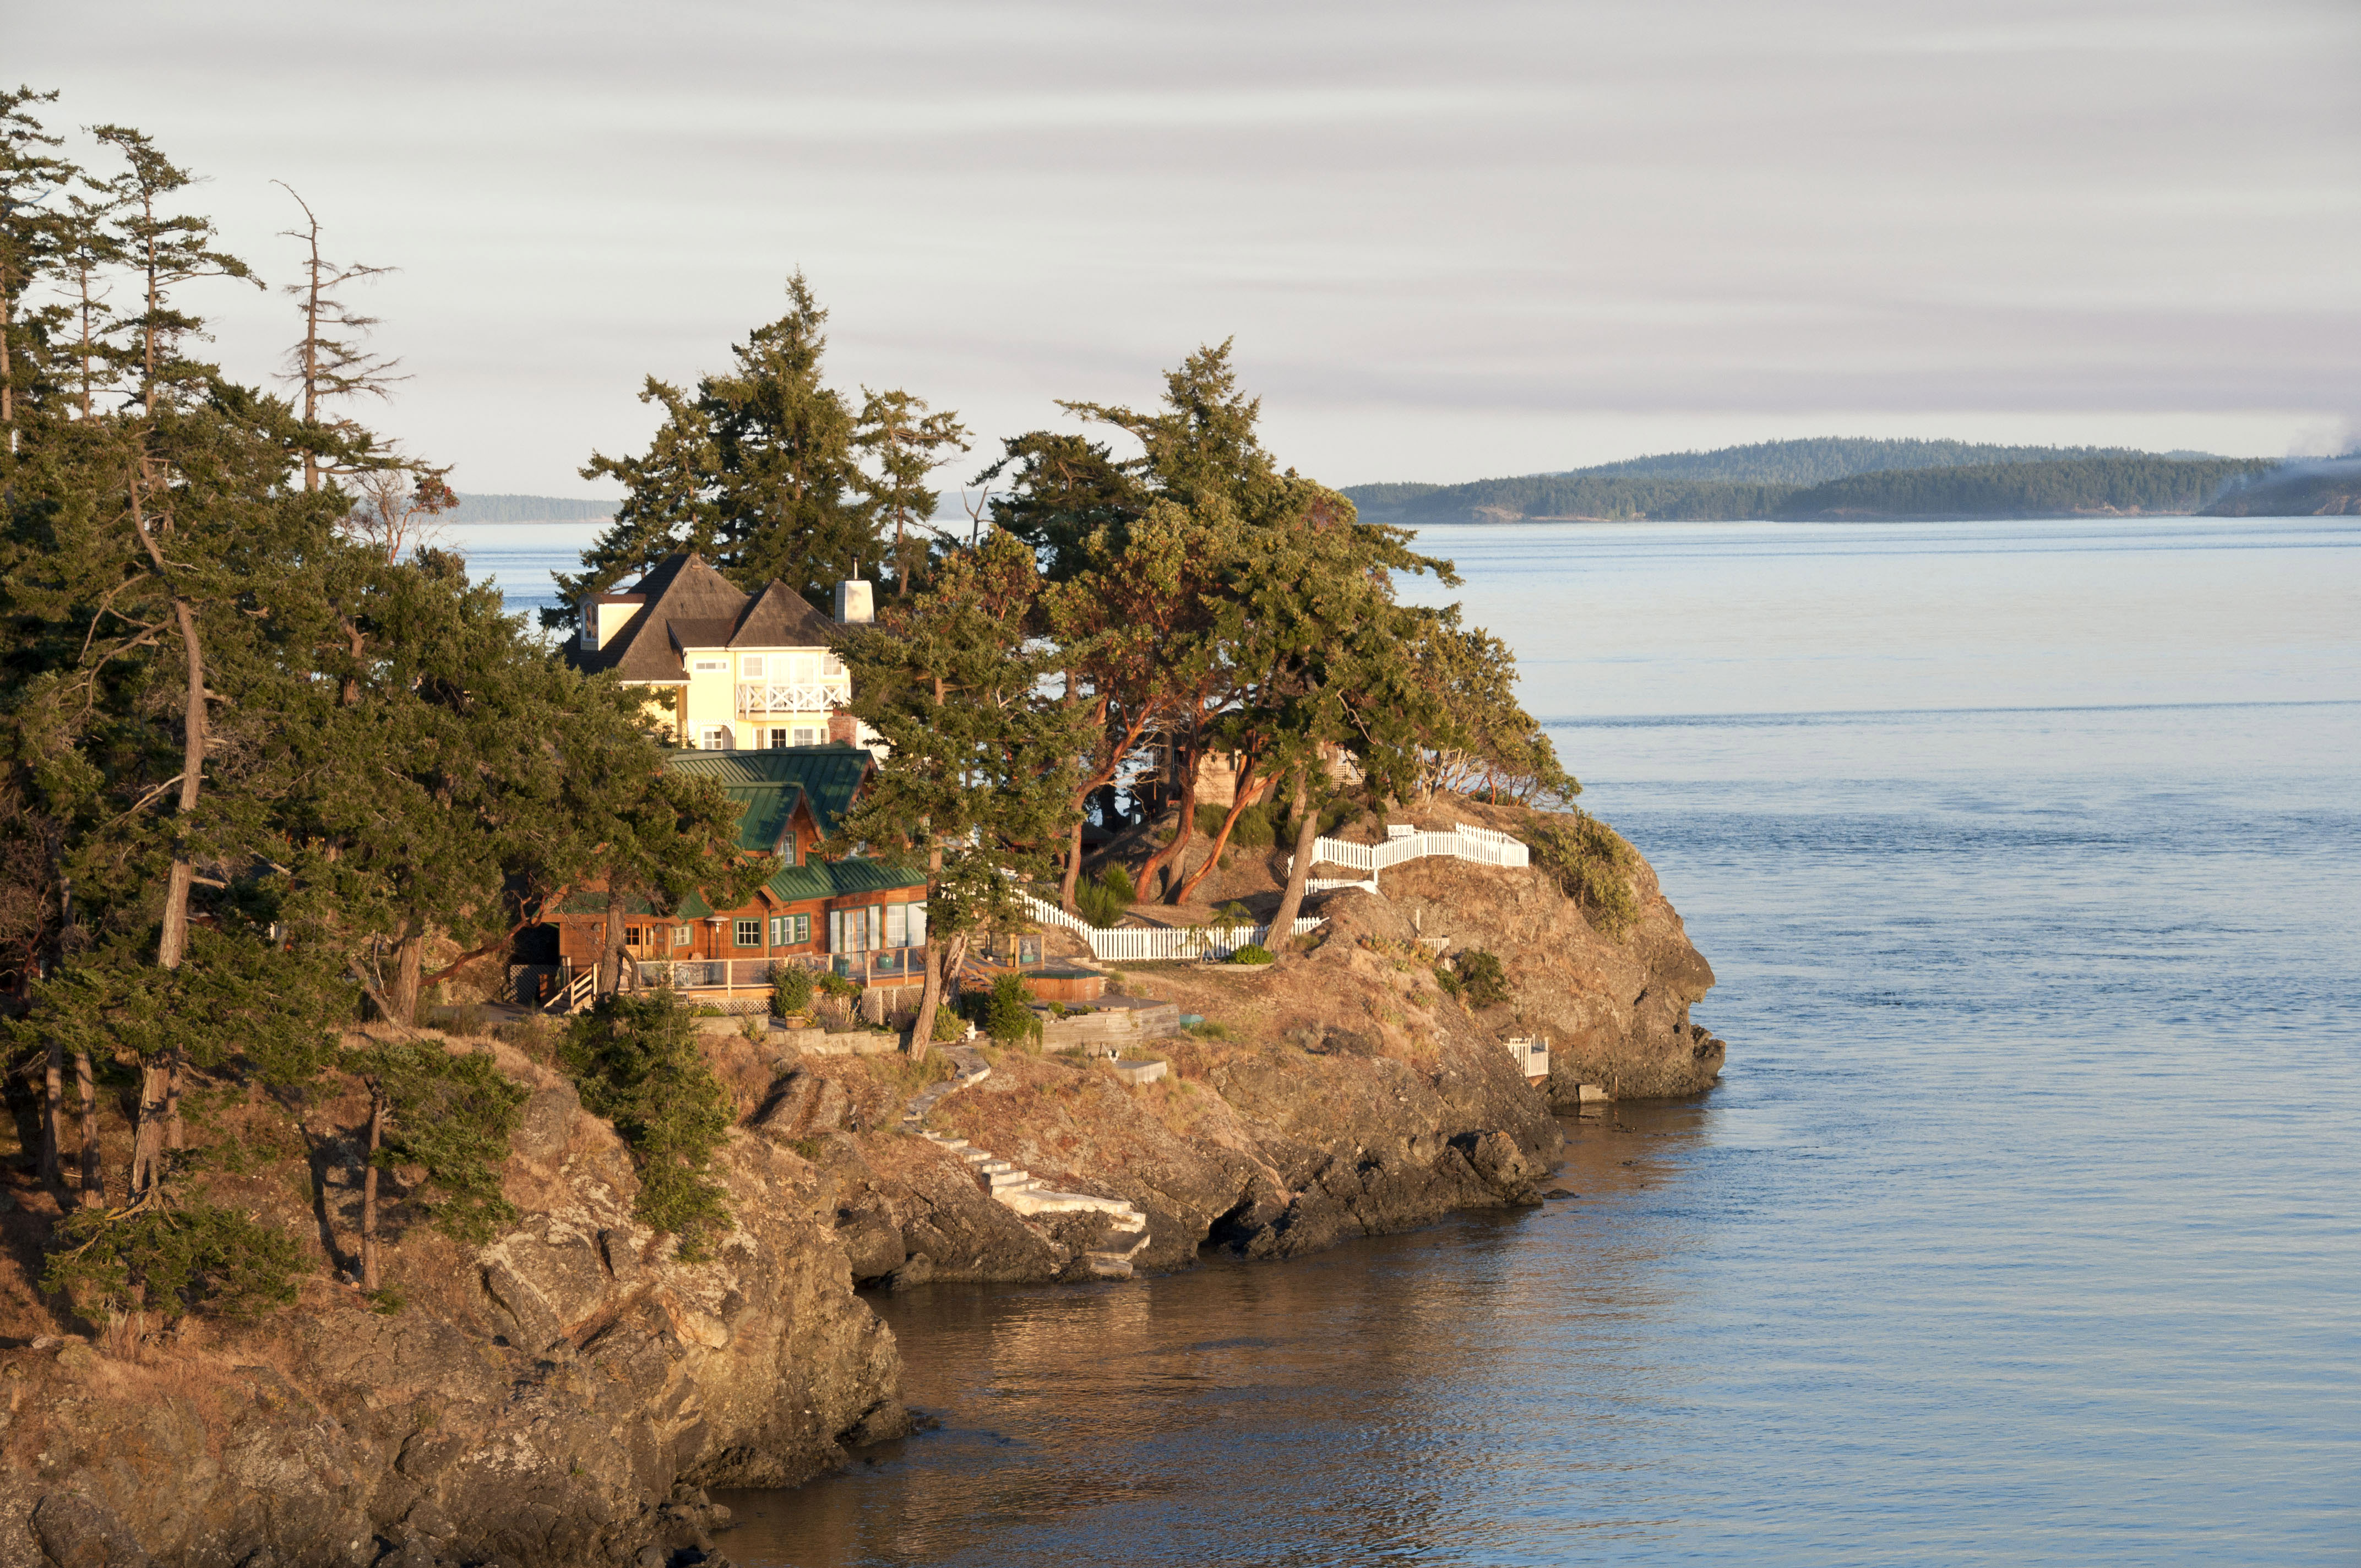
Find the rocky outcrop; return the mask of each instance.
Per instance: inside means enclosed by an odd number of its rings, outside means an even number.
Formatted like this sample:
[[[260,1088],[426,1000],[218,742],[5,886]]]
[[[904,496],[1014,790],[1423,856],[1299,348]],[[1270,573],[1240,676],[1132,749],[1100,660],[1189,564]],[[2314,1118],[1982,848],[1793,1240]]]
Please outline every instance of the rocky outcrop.
[[[1128,981],[1222,1025],[1209,1036],[1158,1042],[1173,1070],[1162,1082],[1125,1083],[1104,1063],[1014,1051],[994,1052],[991,1076],[934,1104],[928,1124],[1065,1190],[1128,1201],[1148,1216],[1150,1237],[1131,1264],[1145,1271],[1189,1266],[1206,1244],[1276,1258],[1431,1222],[1453,1211],[1531,1202],[1561,1143],[1554,1114],[1576,1105],[1579,1084],[1606,1084],[1620,1097],[1690,1093],[1711,1084],[1722,1065],[1721,1045],[1688,1018],[1713,977],[1643,864],[1632,875],[1639,915],[1620,940],[1597,931],[1548,872],[1434,860],[1387,871],[1384,897],[1332,893],[1317,910],[1328,921],[1313,951],[1290,951],[1267,970],[1182,965]],[[1005,1281],[1078,1277],[1091,1239],[1015,1216],[991,1200],[960,1157],[921,1139],[835,1135],[823,1163],[840,1185],[839,1224],[860,1231],[868,1276],[903,1288],[940,1280]],[[1512,992],[1507,1003],[1475,1010],[1440,984],[1425,933],[1501,957]],[[814,1059],[798,1071],[841,1080],[843,1114],[877,1125],[883,1112],[862,1105],[866,1068]],[[1553,1038],[1552,1077],[1532,1087],[1502,1041],[1535,1033]],[[798,1087],[781,1104],[818,1105],[820,1091]]]
[[[1543,1035],[1551,1041],[1550,1097],[1559,1110],[1574,1111],[1580,1084],[1601,1085],[1613,1098],[1673,1098],[1699,1092],[1712,1086],[1723,1066],[1726,1047],[1689,1017],[1716,981],[1649,865],[1635,856],[1630,878],[1638,916],[1619,939],[1598,929],[1544,868],[1489,868],[1442,859],[1416,861],[1384,873],[1385,901],[1422,935],[1446,939],[1449,953],[1483,948],[1500,959],[1510,984],[1510,1001],[1475,1018],[1492,1036]],[[1472,806],[1447,813],[1516,834],[1524,812]]]
[[[0,1354],[8,1424],[0,1432],[0,1568],[149,1563],[186,1565],[484,1563],[549,1565],[693,1559],[723,1519],[701,1486],[793,1484],[842,1461],[848,1447],[906,1431],[893,1339],[855,1295],[821,1172],[759,1135],[733,1136],[719,1163],[738,1223],[708,1263],[688,1266],[630,1216],[634,1182],[623,1147],[556,1077],[504,1050],[502,1066],[534,1088],[507,1183],[526,1221],[478,1253],[416,1234],[397,1249],[391,1281],[411,1298],[401,1311],[379,1315],[347,1289],[314,1280],[301,1309],[239,1331],[191,1326],[167,1348],[69,1341]]]
[[[533,1092],[505,1178],[523,1221],[486,1248],[464,1249],[419,1228],[394,1239],[390,1281],[407,1302],[385,1314],[332,1278],[335,1237],[353,1234],[352,1195],[333,1179],[354,1167],[357,1102],[309,1108],[313,1183],[297,1192],[277,1173],[212,1177],[215,1197],[303,1234],[323,1253],[299,1309],[240,1328],[189,1319],[166,1343],[136,1332],[0,1348],[0,1568],[72,1564],[245,1568],[275,1564],[689,1563],[726,1520],[702,1487],[793,1485],[906,1430],[895,1343],[852,1287],[1096,1279],[1114,1239],[1104,1212],[1020,1213],[992,1198],[961,1152],[903,1129],[903,1110],[950,1070],[892,1058],[804,1053],[730,1034],[706,1043],[742,1120],[717,1160],[737,1227],[694,1266],[631,1218],[636,1182],[624,1146],[554,1072],[503,1046],[500,1065]],[[1124,982],[1212,1025],[1156,1046],[1170,1069],[1157,1081],[1126,1081],[1103,1061],[994,1049],[990,1071],[932,1102],[928,1126],[1032,1173],[1055,1192],[1123,1201],[1147,1217],[1148,1242],[1124,1255],[1141,1272],[1189,1267],[1207,1245],[1271,1259],[1430,1223],[1454,1211],[1532,1203],[1562,1142],[1554,1117],[1587,1082],[1629,1096],[1693,1092],[1713,1082],[1722,1047],[1688,1017],[1713,978],[1644,866],[1633,876],[1640,914],[1620,940],[1597,931],[1548,873],[1433,860],[1386,871],[1385,895],[1328,894],[1317,940],[1267,967],[1164,966]],[[1500,957],[1511,995],[1477,1009],[1439,981],[1428,938]],[[1532,1033],[1552,1036],[1552,1078],[1536,1089],[1500,1042]],[[37,1217],[22,1207],[0,1214],[21,1299]],[[1465,806],[1441,814],[1513,832],[1518,814]]]

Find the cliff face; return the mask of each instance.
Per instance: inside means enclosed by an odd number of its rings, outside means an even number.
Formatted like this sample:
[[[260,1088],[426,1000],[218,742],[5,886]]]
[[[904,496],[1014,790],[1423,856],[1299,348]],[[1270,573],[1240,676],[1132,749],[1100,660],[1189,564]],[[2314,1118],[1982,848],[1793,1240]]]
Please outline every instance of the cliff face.
[[[581,1113],[570,1086],[504,1047],[501,1066],[534,1090],[506,1183],[528,1218],[478,1255],[418,1233],[396,1249],[390,1277],[411,1299],[398,1314],[373,1314],[349,1290],[315,1279],[300,1307],[243,1329],[189,1324],[172,1342],[41,1344],[0,1355],[0,1564],[362,1564],[395,1551],[403,1564],[504,1560],[522,1566],[631,1561],[649,1544],[692,1549],[717,1522],[697,1486],[794,1483],[841,1461],[846,1445],[904,1431],[892,1338],[854,1294],[833,1225],[814,1213],[824,1184],[807,1163],[755,1136],[732,1139],[721,1167],[739,1223],[707,1266],[685,1267],[629,1216],[634,1184],[627,1155],[607,1124]]]
[[[623,1146],[555,1072],[502,1045],[499,1065],[533,1092],[504,1180],[524,1220],[487,1248],[466,1250],[418,1227],[394,1238],[388,1277],[407,1304],[382,1316],[326,1275],[326,1245],[353,1235],[356,1098],[306,1105],[313,1183],[291,1190],[287,1172],[212,1177],[211,1195],[303,1236],[323,1255],[300,1307],[241,1327],[190,1319],[175,1332],[60,1338],[30,1287],[54,1198],[11,1171],[0,1230],[0,1568],[78,1565],[544,1564],[693,1561],[721,1520],[699,1487],[794,1484],[840,1462],[849,1447],[904,1433],[895,1346],[852,1285],[1104,1277],[1111,1222],[1097,1213],[1024,1218],[987,1195],[959,1156],[903,1128],[903,1107],[932,1074],[897,1058],[800,1055],[732,1035],[708,1042],[742,1115],[718,1164],[738,1223],[708,1264],[685,1266],[630,1216],[636,1183]],[[940,1102],[928,1124],[1025,1167],[1055,1189],[1129,1201],[1149,1220],[1132,1268],[1187,1268],[1208,1244],[1273,1259],[1479,1208],[1538,1202],[1581,1083],[1631,1096],[1692,1093],[1714,1080],[1722,1049],[1687,1016],[1713,979],[1644,865],[1632,873],[1639,915],[1620,941],[1597,931],[1549,873],[1428,860],[1384,872],[1384,895],[1327,894],[1315,943],[1267,967],[1150,965],[1121,980],[1216,1026],[1155,1045],[1170,1076],[1136,1087],[1082,1058],[991,1049],[992,1075]],[[1482,1009],[1447,992],[1424,938],[1499,956],[1511,995]],[[1552,1037],[1552,1079],[1537,1090],[1500,1043],[1528,1034]],[[1421,820],[1530,829],[1522,813],[1459,804]],[[1219,895],[1270,898],[1272,863],[1241,859]]]
[[[1207,1243],[1273,1257],[1428,1223],[1454,1210],[1531,1201],[1562,1140],[1553,1116],[1574,1110],[1586,1083],[1624,1098],[1694,1094],[1716,1080],[1724,1047],[1688,1016],[1714,979],[1643,861],[1631,875],[1638,916],[1620,941],[1597,931],[1548,872],[1432,859],[1385,872],[1383,896],[1332,892],[1313,910],[1327,921],[1312,951],[1288,951],[1268,969],[1202,964],[1142,966],[1121,983],[1212,1021],[1219,1032],[1156,1043],[1172,1075],[1161,1082],[1128,1087],[1103,1065],[1009,1050],[991,1052],[992,1077],[940,1102],[928,1125],[1022,1167],[1056,1189],[1129,1201],[1149,1217],[1150,1244],[1132,1262],[1145,1269],[1186,1267]],[[857,1060],[812,1058],[797,1074],[837,1086],[832,1098],[804,1090],[775,1134],[803,1138],[839,1182],[839,1216],[859,1243],[855,1273],[908,1287],[931,1279],[1037,1280],[1087,1274],[1090,1223],[1029,1224],[984,1195],[958,1155],[906,1135],[842,1133],[839,1128],[892,1126],[895,1104]],[[1445,992],[1422,936],[1501,958],[1510,1000],[1479,1010]],[[1551,1079],[1532,1088],[1502,1042],[1534,1034],[1551,1037]],[[1436,811],[1429,827],[1462,820],[1517,832],[1525,813],[1465,805]],[[1245,894],[1263,869],[1240,865],[1220,895]]]

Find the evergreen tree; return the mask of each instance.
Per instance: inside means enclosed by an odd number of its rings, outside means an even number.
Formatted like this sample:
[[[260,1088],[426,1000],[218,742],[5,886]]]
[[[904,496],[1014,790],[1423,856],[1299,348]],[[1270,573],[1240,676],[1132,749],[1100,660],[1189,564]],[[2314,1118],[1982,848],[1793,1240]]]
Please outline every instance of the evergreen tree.
[[[1044,679],[1055,667],[1055,652],[1033,635],[1042,585],[1031,551],[997,531],[973,551],[956,552],[941,561],[920,590],[887,608],[874,628],[849,638],[840,652],[853,676],[851,712],[875,729],[889,749],[878,776],[840,825],[840,836],[928,874],[928,970],[908,1050],[926,1056],[944,987],[958,974],[971,934],[1010,908],[1006,873],[1039,871],[1080,807],[1072,788],[1075,760],[1085,749],[1089,713],[1045,693]]]
[[[877,471],[865,487],[881,525],[890,521],[893,530],[890,552],[897,591],[907,594],[931,546],[920,534],[934,532],[930,521],[939,497],[925,484],[928,475],[948,459],[948,452],[969,450],[967,433],[952,414],[929,412],[925,402],[902,390],[877,392],[866,388],[857,442],[873,459]]]
[[[732,370],[699,379],[695,397],[651,377],[641,394],[664,415],[644,455],[617,458],[594,453],[582,477],[619,480],[628,491],[611,526],[586,551],[580,574],[558,576],[562,606],[543,612],[544,625],[575,627],[583,595],[605,590],[677,550],[695,550],[741,587],[753,590],[775,577],[814,601],[824,602],[838,581],[879,572],[888,552],[880,523],[899,512],[904,532],[934,505],[922,479],[943,448],[964,448],[964,433],[950,413],[928,413],[923,402],[901,391],[868,392],[861,411],[820,380],[827,316],[800,271],[788,280],[789,312],[733,347]],[[864,451],[878,456],[882,473],[873,477],[860,466]]]

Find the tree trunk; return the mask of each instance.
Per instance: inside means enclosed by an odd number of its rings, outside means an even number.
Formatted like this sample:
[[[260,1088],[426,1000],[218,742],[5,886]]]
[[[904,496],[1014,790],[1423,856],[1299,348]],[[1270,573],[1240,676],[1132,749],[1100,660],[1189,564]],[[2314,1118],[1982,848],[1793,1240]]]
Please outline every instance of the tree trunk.
[[[378,1236],[378,1196],[379,1171],[376,1157],[381,1147],[388,1102],[381,1084],[370,1084],[371,1094],[367,1155],[363,1170],[360,1228],[360,1266],[362,1289],[373,1292],[380,1288],[379,1251]]]
[[[74,1062],[77,1091],[81,1111],[80,1203],[82,1208],[104,1207],[104,1194],[100,1146],[98,1109],[92,1060],[87,1051],[75,1053]]]
[[[38,1177],[45,1183],[62,1184],[61,1130],[64,1059],[63,1041],[53,1034],[47,1043],[45,1057],[42,1139]]]
[[[1083,818],[1078,815],[1071,829],[1068,853],[1060,891],[1060,907],[1068,915],[1077,914],[1077,892],[1083,856]]]
[[[1196,872],[1185,879],[1172,903],[1185,904],[1197,888],[1217,867],[1236,822],[1252,799],[1253,760],[1248,758],[1237,775],[1233,802],[1213,842],[1207,857]]]
[[[611,891],[608,894],[608,906],[597,990],[602,996],[620,992],[623,962],[623,915],[620,895]]]
[[[387,999],[393,1021],[405,1026],[415,1025],[419,1001],[423,966],[423,936],[413,931],[405,936],[396,948],[395,975]]]
[[[167,1058],[142,1063],[139,1097],[127,1182],[127,1197],[134,1201],[150,1192],[161,1181],[164,1160],[164,1137],[171,1069]]]
[[[206,736],[203,662],[192,609],[186,600],[176,596],[172,604],[181,634],[187,668],[182,775],[177,816],[185,817],[194,811],[198,801]],[[185,955],[188,938],[190,893],[193,878],[193,859],[185,840],[178,849],[170,870],[157,959],[160,967],[176,970]]]
[[[930,939],[928,945],[926,971],[919,1003],[906,1052],[911,1058],[923,1061],[930,1054],[935,1016],[945,989],[943,967],[945,949],[943,942]]]
[[[1286,950],[1279,945],[1290,941],[1305,891],[1319,827],[1318,813],[1312,805],[1309,781],[1312,762],[1301,763],[1296,774],[1293,813],[1296,818],[1295,846],[1281,902],[1273,918],[1270,939],[1273,951]]]
[[[1186,764],[1182,772],[1181,792],[1179,806],[1179,820],[1173,839],[1142,866],[1137,892],[1143,899],[1153,896],[1154,879],[1159,871],[1169,868],[1173,894],[1166,902],[1178,904],[1178,880],[1185,866],[1185,852],[1193,832],[1198,779],[1198,754],[1193,745],[1186,752]]]
[[[164,1116],[166,1146],[175,1151],[184,1149],[185,1142],[181,1106],[184,1069],[184,1060],[181,1051],[176,1047],[168,1054]]]

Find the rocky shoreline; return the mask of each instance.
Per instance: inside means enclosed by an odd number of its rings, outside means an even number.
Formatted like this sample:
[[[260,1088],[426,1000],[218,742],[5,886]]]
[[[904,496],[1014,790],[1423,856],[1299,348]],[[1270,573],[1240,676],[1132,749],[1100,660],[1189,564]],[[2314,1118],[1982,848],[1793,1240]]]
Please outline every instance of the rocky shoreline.
[[[635,1180],[623,1145],[551,1068],[504,1044],[499,1065],[533,1091],[505,1179],[524,1223],[475,1253],[417,1228],[392,1248],[403,1308],[387,1315],[324,1277],[292,1311],[242,1326],[187,1320],[175,1333],[41,1334],[0,1351],[0,1568],[146,1563],[196,1568],[308,1564],[680,1564],[721,1561],[708,1487],[792,1486],[909,1430],[895,1345],[855,1287],[1104,1278],[1110,1216],[1092,1212],[1021,1215],[991,1197],[956,1148],[904,1129],[900,1111],[943,1067],[870,1056],[772,1053],[763,1041],[722,1036],[713,1050],[742,1112],[719,1164],[737,1223],[708,1262],[686,1266],[630,1217]],[[1146,1274],[1190,1267],[1207,1245],[1273,1260],[1477,1209],[1537,1202],[1583,1082],[1633,1097],[1697,1092],[1719,1074],[1723,1047],[1687,1016],[1712,977],[1643,864],[1633,878],[1641,914],[1620,941],[1599,934],[1546,872],[1423,861],[1386,873],[1386,895],[1328,894],[1316,946],[1260,970],[1203,964],[1137,970],[1123,980],[1219,1025],[1158,1045],[1170,1073],[1140,1084],[1082,1058],[986,1049],[993,1072],[932,1107],[928,1129],[1019,1165],[1064,1190],[1125,1201],[1149,1224],[1127,1266]],[[1501,957],[1511,1000],[1476,1011],[1436,981],[1428,933]],[[1551,1078],[1537,1091],[1500,1042],[1535,1033],[1552,1038]],[[331,1170],[352,1108],[324,1103],[308,1113]],[[20,1295],[33,1213],[6,1215]],[[295,1199],[257,1190],[257,1213]],[[313,1212],[334,1207],[324,1177]]]

